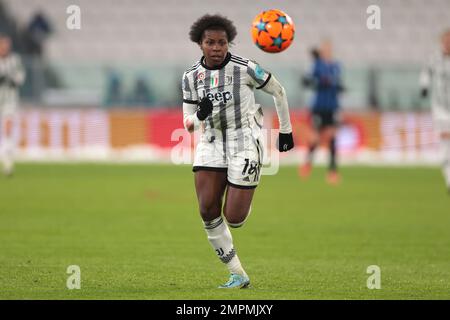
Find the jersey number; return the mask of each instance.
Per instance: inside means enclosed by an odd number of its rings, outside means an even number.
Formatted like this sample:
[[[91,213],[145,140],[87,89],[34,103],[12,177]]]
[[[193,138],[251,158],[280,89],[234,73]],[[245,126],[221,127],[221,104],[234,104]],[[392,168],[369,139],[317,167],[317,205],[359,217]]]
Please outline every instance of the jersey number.
[[[259,164],[253,161],[251,163],[250,161],[247,157],[245,160],[245,164],[242,173],[242,175],[244,175],[248,174],[249,176],[254,174],[254,182],[256,182],[258,180],[260,167]]]

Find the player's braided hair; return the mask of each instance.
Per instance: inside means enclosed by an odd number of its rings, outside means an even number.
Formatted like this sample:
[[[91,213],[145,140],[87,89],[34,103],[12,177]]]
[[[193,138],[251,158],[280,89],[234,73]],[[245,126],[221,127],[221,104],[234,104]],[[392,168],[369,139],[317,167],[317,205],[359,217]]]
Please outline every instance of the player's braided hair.
[[[237,34],[236,29],[232,21],[225,17],[218,14],[212,15],[206,14],[193,23],[190,30],[189,34],[191,41],[196,43],[200,43],[203,37],[204,30],[222,30],[226,32],[228,40],[228,42],[232,42],[235,38]]]

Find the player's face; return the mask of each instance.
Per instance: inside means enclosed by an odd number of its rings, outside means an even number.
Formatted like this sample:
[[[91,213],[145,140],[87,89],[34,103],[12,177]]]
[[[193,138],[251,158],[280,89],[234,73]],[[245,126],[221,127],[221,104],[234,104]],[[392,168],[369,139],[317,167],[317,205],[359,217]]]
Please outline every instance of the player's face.
[[[450,55],[450,32],[446,32],[442,37],[442,49],[444,54],[446,55]]]
[[[225,59],[226,55],[228,51],[228,40],[226,32],[222,30],[205,30],[202,41],[200,44],[201,49],[205,58],[205,63],[210,67],[214,67],[220,65]]]
[[[10,51],[10,48],[11,44],[9,38],[5,37],[0,37],[0,57],[3,57],[8,55]]]
[[[332,60],[333,54],[332,50],[332,46],[331,42],[327,41],[324,41],[321,45],[320,50],[320,54],[321,58],[327,61],[328,61]]]

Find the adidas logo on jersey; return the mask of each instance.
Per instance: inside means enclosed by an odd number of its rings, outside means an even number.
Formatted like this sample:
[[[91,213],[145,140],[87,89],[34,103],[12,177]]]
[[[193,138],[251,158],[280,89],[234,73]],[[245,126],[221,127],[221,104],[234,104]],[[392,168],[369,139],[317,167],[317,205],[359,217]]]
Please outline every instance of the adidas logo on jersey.
[[[212,93],[211,92],[207,93],[206,92],[204,89],[202,92],[203,97],[206,97],[213,102],[215,101],[219,102],[223,102],[225,104],[233,98],[233,96],[231,92],[227,91]]]

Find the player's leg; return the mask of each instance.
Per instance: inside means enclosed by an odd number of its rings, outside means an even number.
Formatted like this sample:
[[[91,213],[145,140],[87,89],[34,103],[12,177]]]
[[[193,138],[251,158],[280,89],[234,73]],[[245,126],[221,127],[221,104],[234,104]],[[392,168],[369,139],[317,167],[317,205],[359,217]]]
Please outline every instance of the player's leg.
[[[234,228],[242,226],[249,214],[253,197],[254,191],[260,181],[262,161],[264,154],[264,148],[257,132],[253,132],[245,135],[235,140],[230,139],[229,149],[237,151],[228,155],[228,169],[227,176],[228,184],[223,212],[226,220],[229,226]],[[236,258],[236,264],[239,263],[240,271],[232,271],[229,281],[221,287],[225,288],[238,287],[240,288],[247,287],[250,283],[249,277],[240,264],[240,260]]]
[[[226,171],[217,172],[211,171],[200,170],[195,173],[195,183],[200,212],[208,239],[211,245],[220,259],[227,267],[232,276],[231,282],[227,285],[221,286],[226,288],[241,287],[249,285],[241,281],[241,277],[249,279],[242,266],[234,248],[232,236],[227,224],[223,220],[221,215],[222,205],[222,201],[227,184],[227,175]]]
[[[9,114],[4,114],[1,118],[1,151],[3,167],[3,173],[7,176],[12,176],[14,169],[14,155],[16,144],[18,132],[18,115],[11,113]]]
[[[225,217],[230,227],[237,228],[243,225],[249,215],[251,208],[251,204],[255,190],[259,183],[261,175],[262,163],[264,155],[264,147],[257,135],[255,136],[249,135],[240,143],[242,150],[230,156],[227,180],[228,178],[228,184],[223,211]]]
[[[251,204],[253,197],[255,189],[241,188],[234,187],[230,185],[227,189],[226,194],[225,203],[223,212],[229,226],[235,228],[241,227],[245,222],[250,212],[251,208]]]
[[[0,146],[0,151],[1,159],[3,170],[4,175],[9,176],[12,172],[13,164],[11,158],[11,145],[9,136],[10,130],[9,126],[10,126],[9,116],[7,114],[3,113],[0,118],[1,122],[0,128],[1,130],[0,137],[1,135]]]
[[[246,220],[251,209],[251,203],[255,189],[244,189],[228,186],[226,193],[226,198],[223,212],[226,220],[229,226],[235,228],[242,226]],[[245,288],[249,286],[250,280],[247,274],[243,268],[234,248],[233,248],[226,258],[230,262],[227,262],[231,275],[227,283],[223,284],[220,288]],[[222,222],[224,229],[227,225]],[[231,239],[231,233],[229,233],[230,241]],[[229,232],[228,227],[227,230]]]
[[[337,168],[337,164],[336,143],[336,136],[337,130],[336,126],[332,125],[333,126],[327,126],[323,131],[323,138],[327,145],[329,150],[329,162],[327,176],[327,181],[331,184],[337,184],[340,179]]]
[[[4,142],[5,132],[4,134],[5,128],[5,123],[4,117],[2,113],[2,109],[0,105],[0,163],[3,171],[4,169]]]
[[[338,123],[335,112],[330,111],[325,114],[323,120],[324,124],[323,133],[323,139],[326,143],[328,147],[329,151],[329,161],[327,177],[327,181],[331,184],[337,184],[340,179],[337,168],[337,158],[336,137],[337,133]]]
[[[196,171],[194,175],[195,185],[199,207],[200,214],[204,222],[205,221],[211,221],[221,216],[222,206],[222,201],[227,184],[227,176],[226,167],[222,170],[217,168],[217,171],[201,170]]]
[[[309,141],[307,149],[306,159],[305,164],[308,168],[309,169],[307,173],[309,175],[313,162],[314,158],[314,154],[319,144],[320,138],[320,130],[314,128],[311,132]]]
[[[312,113],[311,118],[312,124],[310,133],[308,139],[307,143],[307,147],[306,158],[304,163],[299,169],[299,175],[304,178],[308,177],[311,173],[314,155],[314,153],[317,148],[319,144],[320,138],[321,116],[317,113]]]
[[[443,131],[445,132],[441,132],[440,137],[441,150],[443,158],[442,166],[442,170],[446,184],[447,188],[450,194],[450,131]]]
[[[323,131],[323,138],[327,145],[329,150],[330,158],[329,156],[329,161],[328,170],[331,171],[337,171],[336,147],[336,136],[337,130],[336,126],[332,125],[331,126],[327,126]]]

